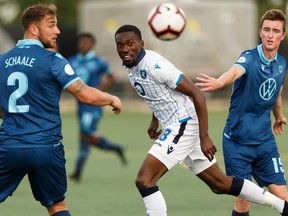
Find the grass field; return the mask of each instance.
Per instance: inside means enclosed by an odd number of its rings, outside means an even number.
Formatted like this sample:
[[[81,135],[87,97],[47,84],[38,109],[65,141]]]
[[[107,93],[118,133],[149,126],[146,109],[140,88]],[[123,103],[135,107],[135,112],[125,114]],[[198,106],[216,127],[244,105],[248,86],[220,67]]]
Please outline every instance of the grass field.
[[[97,149],[92,149],[84,171],[82,181],[78,183],[69,182],[68,188],[67,201],[70,211],[73,216],[136,216],[145,215],[145,209],[141,198],[134,184],[134,180],[138,170],[146,154],[152,143],[148,137],[146,131],[151,118],[150,113],[142,112],[124,112],[117,116],[107,112],[102,120],[99,133],[109,138],[110,140],[121,143],[125,146],[128,160],[128,167],[123,167],[117,157],[113,154],[101,151]],[[168,215],[173,216],[186,216],[190,215],[197,216],[218,216],[231,215],[231,211],[233,204],[233,197],[224,195],[216,195],[211,192],[206,185],[188,171],[184,166],[180,165],[171,170],[158,184],[166,200],[168,208]],[[11,198],[10,196],[0,208],[0,216],[24,215],[35,216],[47,215],[46,209],[34,200],[26,177]],[[67,162],[67,174],[71,173],[73,169],[77,154],[78,146],[77,122],[74,113],[66,113],[62,115],[63,121],[63,131]],[[224,125],[227,113],[226,109],[224,110],[209,111],[209,128],[210,134],[218,148],[217,157],[219,164],[223,169],[223,162],[221,144],[221,132]],[[257,216],[275,216],[279,214],[271,208],[254,204],[250,215]],[[284,167],[288,168],[287,155],[288,149],[286,145],[287,135],[287,129],[283,136],[277,138],[279,142],[279,148],[282,153],[282,158]]]

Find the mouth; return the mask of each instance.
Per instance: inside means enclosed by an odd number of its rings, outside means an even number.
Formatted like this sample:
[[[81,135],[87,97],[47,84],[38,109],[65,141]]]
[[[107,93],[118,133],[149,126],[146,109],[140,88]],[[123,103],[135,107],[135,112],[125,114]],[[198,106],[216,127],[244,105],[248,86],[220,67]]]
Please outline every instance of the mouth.
[[[131,62],[133,59],[134,58],[130,55],[126,54],[122,54],[121,57],[121,59],[125,62]]]

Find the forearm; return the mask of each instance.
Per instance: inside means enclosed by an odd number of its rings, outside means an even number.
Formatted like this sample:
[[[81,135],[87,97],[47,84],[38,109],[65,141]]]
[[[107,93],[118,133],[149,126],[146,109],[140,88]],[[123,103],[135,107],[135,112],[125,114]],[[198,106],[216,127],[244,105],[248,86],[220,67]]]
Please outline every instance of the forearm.
[[[112,104],[114,100],[114,96],[106,92],[101,91],[97,89],[90,87],[88,87],[85,91],[87,92],[84,94],[78,95],[77,99],[81,102],[92,106],[101,106],[112,105]]]
[[[193,101],[197,115],[199,124],[199,133],[200,139],[204,138],[208,136],[208,114],[206,100],[204,95],[201,91],[198,95],[197,93],[193,98]]]
[[[277,99],[273,108],[273,114],[275,118],[275,119],[279,119],[283,116],[282,103],[282,98],[280,94]]]

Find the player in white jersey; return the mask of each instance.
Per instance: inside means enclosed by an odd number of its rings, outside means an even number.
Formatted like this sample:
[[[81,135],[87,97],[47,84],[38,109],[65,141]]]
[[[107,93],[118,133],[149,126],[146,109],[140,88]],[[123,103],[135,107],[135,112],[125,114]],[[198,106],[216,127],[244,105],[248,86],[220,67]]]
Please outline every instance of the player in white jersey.
[[[266,205],[271,206],[283,215],[288,215],[288,210],[287,203],[283,200],[262,189],[250,181],[238,178],[230,177],[226,176],[219,167],[214,156],[216,152],[216,148],[208,133],[208,118],[205,97],[201,90],[170,62],[155,52],[144,49],[144,42],[142,38],[140,30],[135,26],[131,25],[123,25],[115,32],[115,40],[118,53],[123,62],[123,66],[127,70],[131,84],[135,89],[140,97],[143,97],[153,112],[152,119],[148,132],[151,139],[156,141],[149,151],[138,173],[136,181],[136,185],[143,198],[146,209],[147,215],[152,216],[167,216],[167,210],[165,200],[156,184],[161,177],[169,170],[179,163],[184,162],[194,174],[207,184],[214,193],[221,194],[226,194],[242,197],[253,202]],[[159,127],[159,120],[163,128],[163,133]]]

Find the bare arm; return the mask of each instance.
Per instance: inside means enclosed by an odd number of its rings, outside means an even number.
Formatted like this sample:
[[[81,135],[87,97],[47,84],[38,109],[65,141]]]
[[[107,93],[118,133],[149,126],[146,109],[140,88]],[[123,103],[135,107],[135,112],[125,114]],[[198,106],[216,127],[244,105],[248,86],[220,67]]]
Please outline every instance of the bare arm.
[[[194,83],[199,87],[200,87],[202,91],[207,92],[211,92],[221,88],[227,85],[231,84],[237,79],[243,75],[244,73],[243,69],[239,66],[235,65],[233,65],[228,71],[224,73],[218,78],[217,79],[209,76],[203,73],[199,74],[202,76],[196,77],[196,80],[201,81]]]
[[[276,135],[280,135],[283,131],[283,124],[286,124],[287,121],[284,115],[283,116],[282,103],[282,95],[281,97],[283,86],[281,86],[281,88],[279,92],[278,96],[273,109],[273,114],[275,119],[273,125],[273,129]]]
[[[176,90],[192,98],[196,111],[199,123],[199,133],[200,139],[201,149],[205,156],[211,161],[214,157],[216,151],[217,151],[216,147],[213,142],[210,138],[208,132],[208,113],[207,109],[206,100],[203,92],[191,81],[185,76],[184,75],[180,83],[177,87]]]
[[[93,106],[104,106],[109,105],[114,108],[113,109],[114,113],[117,114],[121,112],[122,106],[120,99],[117,97],[108,93],[104,92],[92,87],[87,86],[82,80],[77,80],[77,81],[70,85],[67,89],[67,91],[73,95],[76,99],[83,103]]]

